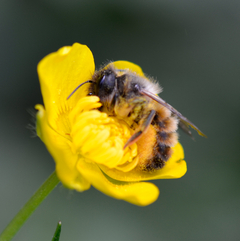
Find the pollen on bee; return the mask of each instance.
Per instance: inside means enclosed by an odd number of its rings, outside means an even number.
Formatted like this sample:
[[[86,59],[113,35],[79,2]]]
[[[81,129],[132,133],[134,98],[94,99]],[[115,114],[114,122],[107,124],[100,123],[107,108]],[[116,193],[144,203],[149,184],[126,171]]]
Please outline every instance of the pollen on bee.
[[[138,147],[138,151],[139,161],[140,166],[143,165],[144,165],[144,163],[147,159],[151,159],[155,154],[153,152],[154,147],[156,143],[156,131],[155,129],[151,124],[148,129],[145,133],[143,133],[141,138],[136,142]]]

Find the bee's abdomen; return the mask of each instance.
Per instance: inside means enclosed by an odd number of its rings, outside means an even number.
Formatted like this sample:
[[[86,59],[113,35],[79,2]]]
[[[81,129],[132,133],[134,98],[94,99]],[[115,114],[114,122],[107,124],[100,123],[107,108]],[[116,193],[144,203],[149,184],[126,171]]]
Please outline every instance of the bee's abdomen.
[[[163,144],[158,144],[160,145],[156,145],[155,155],[150,159],[147,160],[144,167],[144,170],[149,171],[159,170],[159,169],[163,168],[167,160],[171,157],[172,151],[171,147],[167,146]]]
[[[156,116],[155,116],[153,121],[152,124],[156,131],[156,135],[155,142],[153,149],[153,154],[150,158],[146,160],[144,164],[143,169],[147,171],[152,171],[161,169],[172,155],[172,151],[171,147],[177,144],[178,139],[178,135],[176,131],[178,127],[178,121],[175,117],[161,114],[161,112],[157,112]]]

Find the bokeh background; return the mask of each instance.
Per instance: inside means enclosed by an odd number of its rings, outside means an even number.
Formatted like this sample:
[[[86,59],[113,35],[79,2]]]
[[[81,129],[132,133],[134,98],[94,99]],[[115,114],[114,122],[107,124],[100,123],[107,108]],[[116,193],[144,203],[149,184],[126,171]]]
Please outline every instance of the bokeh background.
[[[0,94],[0,157],[0,231],[4,228],[33,193],[54,170],[54,162],[41,141],[35,137],[28,127],[31,122],[31,113],[36,103],[42,103],[42,99],[36,69],[37,63],[46,55],[66,45],[71,45],[75,42],[87,44],[93,52],[97,67],[107,60],[128,60],[136,63],[142,67],[144,72],[156,78],[165,89],[161,96],[198,126],[209,138],[203,138],[194,133],[195,141],[181,133],[181,142],[184,147],[189,170],[183,178],[175,180],[158,180],[154,182],[161,190],[159,199],[153,204],[147,207],[138,207],[106,196],[93,188],[83,193],[67,190],[61,184],[53,191],[25,224],[13,240],[23,241],[30,240],[39,241],[51,239],[58,221],[61,220],[63,225],[61,240],[113,240],[117,241],[150,240],[175,241],[226,240],[231,241],[240,240],[240,194],[239,190],[240,172],[240,137],[239,123],[240,115],[240,78],[240,0],[163,0],[133,1],[61,0],[0,0],[0,7]]]

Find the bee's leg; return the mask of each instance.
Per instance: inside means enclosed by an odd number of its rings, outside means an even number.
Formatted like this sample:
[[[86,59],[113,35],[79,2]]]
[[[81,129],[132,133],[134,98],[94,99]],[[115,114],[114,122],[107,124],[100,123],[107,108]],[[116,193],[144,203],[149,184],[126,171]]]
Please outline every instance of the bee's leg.
[[[156,113],[156,111],[155,110],[151,110],[150,114],[147,117],[144,121],[140,128],[140,130],[132,135],[128,140],[124,146],[124,150],[127,146],[129,146],[133,144],[139,140],[144,132],[146,132],[148,128],[152,122],[153,119]]]

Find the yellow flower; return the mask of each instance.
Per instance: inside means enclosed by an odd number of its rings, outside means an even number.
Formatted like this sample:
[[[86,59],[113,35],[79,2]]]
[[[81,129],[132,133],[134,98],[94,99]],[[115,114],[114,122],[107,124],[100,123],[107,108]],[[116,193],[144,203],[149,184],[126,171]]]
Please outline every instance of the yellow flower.
[[[124,145],[133,133],[133,130],[122,120],[109,116],[105,113],[98,110],[101,105],[97,96],[87,96],[89,84],[84,85],[67,100],[70,93],[80,84],[91,79],[95,69],[94,60],[91,52],[87,46],[76,43],[72,46],[67,46],[60,49],[56,52],[48,55],[38,64],[38,71],[43,99],[45,108],[41,105],[36,105],[37,113],[37,133],[53,157],[56,163],[56,171],[60,180],[66,187],[80,191],[85,191],[92,185],[97,189],[106,194],[115,198],[124,200],[137,205],[144,206],[152,203],[158,198],[159,192],[158,188],[154,184],[147,182],[140,182],[155,179],[178,178],[184,175],[186,171],[186,166],[182,146],[178,143],[173,148],[173,154],[162,169],[152,172],[143,171],[139,166],[142,153],[138,153],[138,146],[136,143],[124,149]],[[127,61],[118,61],[113,63],[119,68],[127,68],[138,74],[143,76],[141,68]]]

